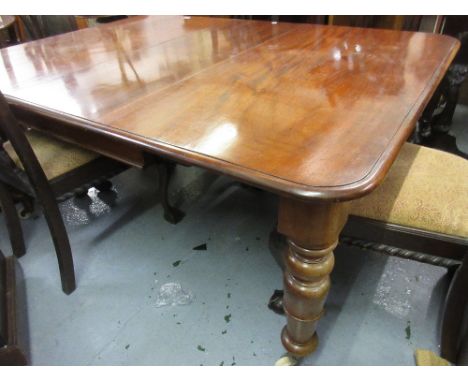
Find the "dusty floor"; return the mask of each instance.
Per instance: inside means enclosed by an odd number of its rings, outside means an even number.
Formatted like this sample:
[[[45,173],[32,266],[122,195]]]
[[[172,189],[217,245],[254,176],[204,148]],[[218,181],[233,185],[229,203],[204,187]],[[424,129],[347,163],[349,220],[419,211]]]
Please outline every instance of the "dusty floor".
[[[150,168],[147,172],[131,170],[114,179],[115,194],[100,195],[94,190],[89,191],[90,205],[84,200],[69,200],[61,205],[74,254],[78,288],[72,295],[66,296],[61,291],[55,253],[43,217],[23,222],[28,253],[18,261],[24,274],[25,306],[21,313],[28,323],[28,331],[21,334],[28,337],[30,362],[35,365],[271,365],[284,353],[278,336],[285,320],[268,309],[267,302],[274,289],[281,288],[281,270],[268,250],[268,235],[275,223],[276,197],[243,187],[225,178],[216,179],[205,192],[190,192],[181,207],[187,212],[186,218],[175,227],[162,219],[162,209],[157,198],[155,172]],[[336,266],[332,276],[332,287],[324,316],[319,325],[320,345],[317,352],[305,359],[305,365],[414,365],[413,351],[419,347],[439,352],[438,329],[443,298],[449,282],[446,269],[340,246],[336,251]],[[155,307],[159,288],[169,282],[177,282],[192,297],[188,305]],[[456,119],[455,134],[465,135],[459,148],[466,151],[468,108],[458,109]],[[1,249],[10,252],[4,223],[0,227]],[[204,243],[207,250],[193,250]]]

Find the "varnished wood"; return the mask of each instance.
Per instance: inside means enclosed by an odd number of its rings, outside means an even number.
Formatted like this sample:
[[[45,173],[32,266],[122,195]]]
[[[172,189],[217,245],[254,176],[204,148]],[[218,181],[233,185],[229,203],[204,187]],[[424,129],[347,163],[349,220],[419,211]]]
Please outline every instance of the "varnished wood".
[[[25,133],[26,128],[18,123],[0,90],[0,181],[3,185],[0,189],[0,201],[3,207],[14,253],[18,256],[24,254],[25,248],[16,209],[9,191],[19,196],[16,200],[22,200],[25,208],[32,212],[28,207],[28,201],[36,201],[42,205],[44,214],[49,227],[56,251],[62,283],[62,289],[69,295],[76,287],[72,254],[67,232],[57,204],[77,194],[86,195],[89,188],[95,187],[101,190],[108,190],[113,186],[108,179],[127,169],[126,165],[106,157],[88,156],[87,162],[68,167],[47,178],[39,160]],[[5,149],[7,142],[11,146],[22,165],[21,167],[16,163]],[[53,148],[56,142],[45,142],[44,146]]]
[[[458,49],[458,42],[451,37],[421,33],[316,25],[304,25],[232,19],[168,17],[136,17],[130,19],[32,42],[1,50],[0,84],[10,103],[15,104],[55,121],[66,122],[69,130],[81,128],[118,138],[147,151],[230,175],[245,182],[288,196],[304,199],[346,200],[359,197],[375,188],[383,178]],[[76,143],[85,144],[76,136]]]
[[[449,271],[457,269],[446,297],[441,330],[441,353],[442,357],[454,363],[463,364],[463,349],[460,343],[466,334],[462,329],[463,316],[467,301],[466,294],[466,286],[468,279],[467,255],[468,241],[462,238],[406,227],[399,226],[360,217],[350,216],[347,223],[341,232],[340,239],[341,244],[356,246],[368,250],[392,256],[396,256],[438,266],[448,267]],[[290,251],[284,258],[290,258],[295,246],[288,250],[287,238],[277,232],[272,232],[270,236],[270,248],[273,255],[277,257]],[[270,299],[269,308],[280,314],[286,314],[283,304],[285,298],[282,290],[276,290]],[[316,345],[315,338],[309,345],[312,351]],[[297,351],[296,347],[287,347],[289,351]],[[285,262],[281,262],[280,267],[285,268]],[[290,216],[289,221],[295,221]],[[292,232],[291,228],[286,231]]]
[[[20,257],[25,254],[26,251],[24,239],[19,219],[18,213],[15,206],[13,198],[7,187],[0,181],[0,203],[8,231],[10,239],[11,246],[13,254],[17,257]]]
[[[334,265],[333,251],[338,243],[339,234],[346,221],[348,213],[348,205],[344,203],[322,203],[308,204],[291,199],[281,198],[279,212],[278,231],[282,234],[287,236],[289,248],[285,256],[284,287],[283,307],[287,317],[287,323],[281,335],[282,343],[289,352],[297,356],[304,356],[314,351],[318,343],[316,328],[318,321],[323,314],[324,304],[330,288],[330,274]]]
[[[85,16],[75,16],[75,21],[78,29],[82,29],[87,28],[89,27],[88,20],[89,19]]]
[[[69,241],[66,229],[60,213],[52,187],[47,178],[23,130],[19,125],[8,106],[5,98],[0,91],[0,128],[2,137],[6,138],[5,141],[9,141],[17,154],[24,169],[24,175],[27,175],[28,183],[33,191],[34,195],[43,207],[44,215],[49,228],[54,245],[56,250],[62,284],[62,289],[66,294],[70,294],[76,287],[73,260]]]
[[[177,224],[182,220],[185,215],[185,213],[174,206],[171,205],[169,201],[169,187],[171,175],[174,168],[169,163],[161,162],[157,164],[158,178],[159,185],[158,185],[160,196],[161,203],[163,207],[164,213],[164,217],[166,221],[172,224]]]
[[[390,246],[403,248],[407,250],[417,252],[421,254],[429,254],[436,257],[453,259],[459,261],[463,260],[467,251],[468,243],[468,239],[414,228],[397,225],[362,217],[354,216],[350,216],[347,224],[342,231],[342,234],[352,238],[364,240],[366,242],[375,242]]]
[[[465,257],[461,265],[457,270],[448,291],[444,309],[445,313],[442,322],[441,351],[441,356],[446,359],[455,364],[460,361],[457,359],[461,358],[461,343],[468,330],[463,324],[466,310],[468,305],[468,297],[467,293],[468,283],[468,257]]]
[[[79,145],[86,149],[120,161],[135,167],[142,168],[145,164],[142,148],[137,144],[123,140],[118,137],[106,134],[99,131],[71,125],[65,121],[54,120],[53,122],[46,116],[36,113],[34,113],[29,110],[17,106],[12,108],[16,117],[29,127],[40,130],[45,133],[61,140],[69,142],[73,144],[79,142]]]
[[[329,275],[333,267],[333,249],[347,217],[346,201],[368,194],[382,181],[425,106],[440,82],[459,46],[458,41],[450,37],[422,33],[316,25],[306,25],[220,18],[136,17],[130,19],[32,42],[1,50],[0,85],[13,108],[65,127],[54,132],[86,147],[89,143],[76,130],[109,137],[130,147],[181,162],[207,168],[281,195],[278,229],[289,238],[289,251],[286,257],[284,306],[289,319],[282,336],[284,346],[295,355],[307,355],[318,345],[315,331],[329,287]]]
[[[17,308],[16,288],[15,259],[12,257],[5,257],[0,250],[0,366],[22,366],[28,364],[25,355],[18,345],[18,330],[17,326],[18,322],[17,311],[25,311]]]

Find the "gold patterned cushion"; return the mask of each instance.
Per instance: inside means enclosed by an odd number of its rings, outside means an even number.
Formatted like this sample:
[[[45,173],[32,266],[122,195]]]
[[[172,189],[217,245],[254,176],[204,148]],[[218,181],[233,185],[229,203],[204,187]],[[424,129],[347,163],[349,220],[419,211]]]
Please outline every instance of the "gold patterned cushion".
[[[468,237],[468,161],[460,157],[433,149],[406,143],[395,161],[383,183],[372,193],[351,203],[351,214],[398,225],[461,237]]]
[[[28,140],[46,175],[49,180],[53,179],[85,164],[97,158],[99,155],[78,147],[32,130],[28,130],[26,134]],[[5,145],[5,149],[17,166],[24,169],[16,153],[8,141]]]

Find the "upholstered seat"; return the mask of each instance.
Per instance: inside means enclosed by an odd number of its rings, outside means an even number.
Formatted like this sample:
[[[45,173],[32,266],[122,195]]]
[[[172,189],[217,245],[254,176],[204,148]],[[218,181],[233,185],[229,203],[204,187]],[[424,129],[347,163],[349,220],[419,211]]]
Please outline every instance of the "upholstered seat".
[[[374,192],[367,196],[351,203],[351,215],[359,216],[402,226],[415,228],[460,237],[468,237],[468,161],[460,157],[440,151],[412,144],[406,142],[384,181]]]
[[[33,130],[27,130],[26,135],[28,140],[45,173],[48,180],[54,179],[61,175],[65,174],[97,158],[98,154],[82,149],[78,147],[42,134]],[[19,158],[8,141],[5,145],[5,149],[18,167],[23,168]]]

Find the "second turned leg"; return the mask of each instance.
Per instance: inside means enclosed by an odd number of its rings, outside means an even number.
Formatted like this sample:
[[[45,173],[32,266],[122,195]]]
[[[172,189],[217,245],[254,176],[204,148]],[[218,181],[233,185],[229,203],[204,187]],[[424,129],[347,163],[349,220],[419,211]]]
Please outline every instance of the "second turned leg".
[[[338,242],[339,234],[347,219],[347,203],[321,203],[311,204],[285,198],[281,198],[279,212],[278,231],[288,238],[288,250],[285,256],[284,289],[284,308],[287,318],[287,324],[282,331],[281,338],[284,347],[292,354],[300,357],[308,355],[314,351],[318,343],[316,328],[318,321],[323,314],[323,308],[330,286],[330,274],[334,265],[333,251]]]
[[[161,202],[163,207],[164,213],[164,217],[166,221],[172,224],[176,224],[182,220],[186,213],[171,205],[169,201],[169,186],[172,167],[171,169],[170,164],[162,162],[157,164],[158,173],[159,177],[159,185],[161,198]]]

